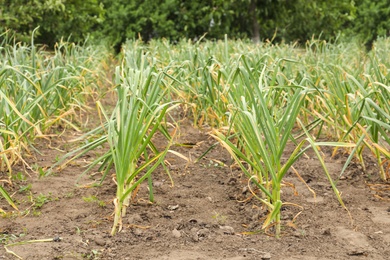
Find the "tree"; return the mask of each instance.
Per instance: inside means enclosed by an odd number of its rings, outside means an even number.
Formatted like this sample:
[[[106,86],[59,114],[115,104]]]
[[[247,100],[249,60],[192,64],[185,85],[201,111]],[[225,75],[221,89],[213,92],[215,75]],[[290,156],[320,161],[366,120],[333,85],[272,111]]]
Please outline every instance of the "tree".
[[[358,34],[368,50],[372,49],[373,42],[380,36],[390,36],[390,8],[389,1],[385,0],[379,0],[375,1],[367,0],[357,0],[356,3],[357,7],[356,18],[354,21],[354,27],[351,29],[357,34]]]
[[[261,19],[260,21],[265,24],[263,33],[269,37],[276,32],[276,41],[284,41],[288,42],[295,41],[299,41],[304,42],[314,36],[319,38],[320,34],[323,39],[334,39],[339,33],[345,29],[345,25],[354,19],[354,1],[350,0],[318,0],[314,1],[308,0],[261,0],[266,7],[262,8],[260,15]]]
[[[286,41],[286,42],[299,41],[304,42],[313,36],[325,39],[332,39],[338,36],[340,32],[359,34],[365,42],[370,43],[379,35],[387,35],[390,27],[389,23],[390,7],[387,0],[372,1],[368,0],[214,0],[193,1],[189,0],[35,0],[0,0],[0,6],[6,7],[0,10],[0,30],[13,29],[16,33],[19,40],[29,41],[32,32],[37,26],[41,26],[36,36],[36,41],[47,44],[51,46],[62,37],[68,38],[71,34],[71,41],[82,41],[90,34],[99,41],[104,40],[119,50],[122,43],[129,39],[134,39],[140,37],[145,41],[155,38],[166,38],[173,41],[183,38],[196,39],[207,33],[206,39],[222,39],[226,33],[231,38],[251,38],[256,42],[272,39],[277,42]]]
[[[29,41],[32,32],[36,27],[40,27],[36,35],[36,42],[45,44],[52,46],[63,37],[67,38],[71,36],[73,41],[83,41],[87,36],[99,23],[103,21],[103,14],[104,10],[98,0],[36,0],[32,1],[24,0],[0,0],[0,6],[6,7],[0,11],[0,30],[12,29],[16,34],[16,39],[24,41]]]
[[[250,9],[252,24],[252,38],[253,42],[258,43],[260,42],[260,32],[259,21],[258,21],[256,12],[257,8],[257,0],[251,0],[250,5]]]

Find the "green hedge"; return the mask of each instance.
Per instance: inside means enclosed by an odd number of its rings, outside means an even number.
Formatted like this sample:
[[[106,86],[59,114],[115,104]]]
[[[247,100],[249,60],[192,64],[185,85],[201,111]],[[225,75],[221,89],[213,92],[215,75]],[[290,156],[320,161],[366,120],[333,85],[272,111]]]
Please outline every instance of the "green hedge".
[[[88,37],[94,41],[100,42],[104,41],[118,49],[126,39],[141,38],[145,41],[155,38],[166,38],[173,41],[183,38],[198,39],[205,34],[207,39],[222,39],[226,33],[231,38],[251,38],[264,41],[268,40],[289,42],[298,41],[304,44],[310,37],[332,40],[339,36],[346,36],[359,37],[370,46],[378,36],[388,36],[390,27],[390,7],[387,0],[372,1],[368,0],[213,0],[196,1],[186,0],[27,0],[0,0],[0,32],[9,29],[14,31],[18,40],[29,41],[32,31],[39,26],[36,36],[36,42],[52,46],[62,38],[69,39],[76,42],[83,41]]]

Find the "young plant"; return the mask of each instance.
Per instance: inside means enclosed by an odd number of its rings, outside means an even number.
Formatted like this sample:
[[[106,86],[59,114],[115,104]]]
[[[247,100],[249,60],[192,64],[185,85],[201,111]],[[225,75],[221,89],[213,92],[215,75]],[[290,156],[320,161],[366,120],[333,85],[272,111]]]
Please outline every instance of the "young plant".
[[[116,171],[116,178],[117,188],[116,197],[114,201],[115,207],[115,212],[114,223],[111,234],[114,235],[121,227],[121,219],[126,213],[126,209],[129,204],[132,191],[154,171],[158,165],[162,163],[165,155],[168,151],[169,145],[162,151],[158,151],[156,147],[152,142],[152,138],[158,130],[167,131],[163,128],[162,121],[171,103],[163,103],[164,91],[162,84],[162,73],[155,73],[153,66],[145,66],[146,57],[143,56],[138,70],[126,67],[126,59],[122,66],[121,70],[117,69],[116,78],[118,101],[116,106],[108,123],[108,138],[112,159],[114,163]]]

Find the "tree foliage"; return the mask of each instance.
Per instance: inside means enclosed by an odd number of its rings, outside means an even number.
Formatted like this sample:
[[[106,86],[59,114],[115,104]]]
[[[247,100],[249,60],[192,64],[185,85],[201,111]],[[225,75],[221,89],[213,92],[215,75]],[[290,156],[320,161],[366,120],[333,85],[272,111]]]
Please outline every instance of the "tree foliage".
[[[367,49],[371,49],[374,40],[379,36],[390,36],[390,5],[388,0],[378,0],[374,1],[366,0],[357,0],[358,7],[356,14],[355,25],[353,28],[355,33],[359,34],[360,38],[366,45]]]
[[[173,41],[183,38],[196,39],[206,34],[208,39],[222,39],[226,33],[230,38],[251,38],[257,41],[271,39],[275,41],[299,41],[304,42],[313,36],[325,39],[331,39],[343,34],[348,35],[358,35],[364,42],[372,42],[377,36],[389,34],[390,25],[390,7],[387,0],[372,1],[368,0],[208,0],[201,1],[180,0],[26,0],[0,0],[0,30],[11,29],[15,31],[19,40],[29,40],[32,31],[40,25],[35,41],[51,45],[63,37],[70,37],[74,41],[82,41],[89,35],[94,39],[99,41],[104,40],[118,48],[126,39],[141,38],[145,41],[155,38],[163,37]]]
[[[24,41],[29,41],[32,32],[36,27],[40,27],[36,34],[36,41],[42,43],[52,46],[54,43],[59,41],[63,37],[67,38],[70,37],[74,41],[83,41],[99,23],[103,21],[103,17],[104,11],[103,7],[98,0],[10,0],[0,0],[0,30],[12,29],[16,34],[17,39]]]

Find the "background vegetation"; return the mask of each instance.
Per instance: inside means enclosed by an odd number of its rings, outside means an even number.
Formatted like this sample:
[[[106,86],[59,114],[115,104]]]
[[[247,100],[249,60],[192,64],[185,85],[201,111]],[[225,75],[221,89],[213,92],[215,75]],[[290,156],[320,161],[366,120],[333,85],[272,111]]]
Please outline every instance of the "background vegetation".
[[[145,41],[157,38],[166,38],[173,42],[183,38],[198,39],[207,33],[206,39],[222,39],[226,33],[230,38],[252,38],[255,42],[270,40],[277,42],[292,42],[299,41],[303,43],[312,37],[330,40],[340,37],[357,37],[370,48],[374,40],[379,36],[388,36],[390,27],[390,8],[386,0],[371,1],[367,0],[215,0],[200,1],[180,0],[38,0],[32,1],[22,0],[0,0],[0,30],[11,29],[16,32],[17,40],[29,41],[29,36],[36,27],[41,26],[36,35],[36,42],[52,46],[63,38],[70,39],[76,42],[83,41],[87,38],[100,42],[104,41],[118,50],[127,39],[141,38]]]

